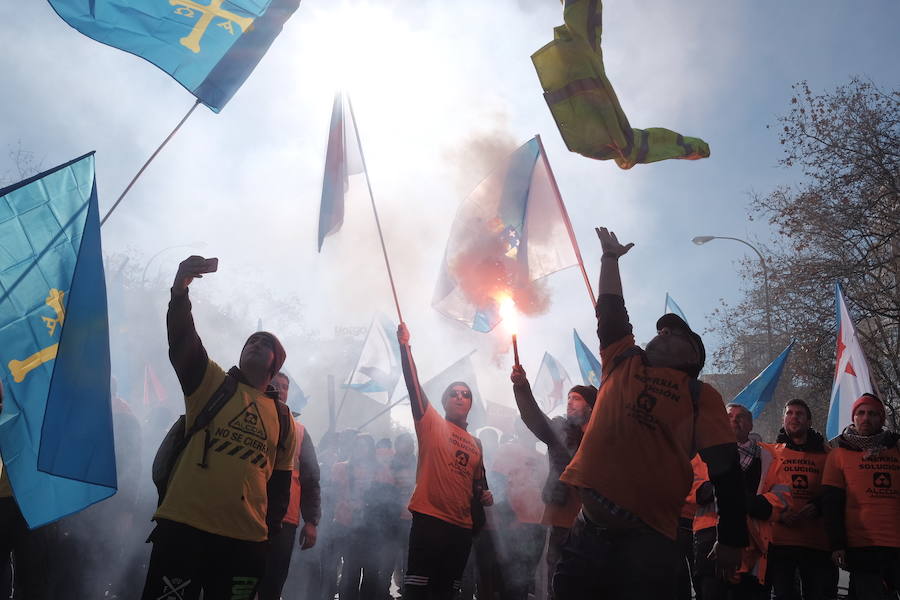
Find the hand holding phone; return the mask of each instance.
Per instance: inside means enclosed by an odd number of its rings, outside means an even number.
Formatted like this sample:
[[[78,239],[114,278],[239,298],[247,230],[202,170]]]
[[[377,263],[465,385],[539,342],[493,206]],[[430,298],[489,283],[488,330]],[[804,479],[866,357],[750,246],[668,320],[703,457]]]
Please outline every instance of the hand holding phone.
[[[194,278],[202,278],[204,273],[209,273],[216,272],[218,268],[218,258],[211,258],[207,259],[201,256],[193,255],[181,262],[177,271],[173,285],[173,289],[179,293],[185,292]]]

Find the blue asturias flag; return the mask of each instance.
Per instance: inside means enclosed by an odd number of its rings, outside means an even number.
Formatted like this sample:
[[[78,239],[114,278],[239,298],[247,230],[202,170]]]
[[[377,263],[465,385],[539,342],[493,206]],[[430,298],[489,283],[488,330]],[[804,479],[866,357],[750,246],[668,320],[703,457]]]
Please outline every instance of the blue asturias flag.
[[[687,323],[690,324],[684,313],[680,307],[671,296],[670,296],[667,291],[664,312],[666,314],[672,313],[678,316]]]
[[[757,418],[772,398],[793,345],[793,340],[775,359],[734,398],[733,403],[739,404],[747,408],[752,414],[753,418]]]
[[[100,239],[97,192],[94,174],[94,157],[92,153],[0,190],[0,375],[4,389],[4,402],[0,422],[0,447],[4,470],[28,527],[37,527],[78,511],[115,493],[117,484],[110,397],[110,367],[106,293]]]
[[[581,339],[576,330],[573,329],[575,349],[577,359],[584,383],[584,385],[592,385],[599,388],[602,374],[601,366],[600,362]]]
[[[80,32],[98,41],[144,58],[170,75],[203,103],[215,112],[219,112],[248,77],[299,5],[300,0],[50,0],[50,4],[63,20]]]

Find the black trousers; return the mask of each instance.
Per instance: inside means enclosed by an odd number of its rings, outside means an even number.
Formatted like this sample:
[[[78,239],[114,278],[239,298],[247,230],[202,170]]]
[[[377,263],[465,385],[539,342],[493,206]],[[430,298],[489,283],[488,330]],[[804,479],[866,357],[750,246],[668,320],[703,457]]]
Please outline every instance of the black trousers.
[[[547,533],[545,527],[539,524],[521,523],[516,522],[512,524],[502,532],[506,554],[502,567],[502,589],[501,596],[503,600],[527,600],[529,592],[535,581],[536,570],[542,554]]]
[[[410,532],[408,562],[404,583],[403,600],[450,600],[459,588],[472,543],[472,530],[456,526],[431,516],[413,512],[412,526]]]
[[[283,523],[281,530],[270,538],[267,552],[265,574],[259,587],[258,600],[279,600],[290,569],[291,559],[296,542],[297,525]]]
[[[205,599],[253,600],[265,572],[267,542],[252,542],[234,539],[205,532],[187,525],[160,519],[150,538],[153,546],[142,598],[146,600],[157,600],[161,598],[184,600],[197,600],[202,589]]]
[[[550,529],[546,557],[548,600],[554,600],[552,583],[555,572],[562,553],[562,547],[569,533],[569,527],[552,526]]]
[[[51,588],[54,560],[50,554],[56,551],[56,540],[57,526],[52,524],[30,531],[13,497],[0,498],[0,568],[3,572],[0,576],[0,597],[5,598],[9,597],[11,584],[15,591],[15,598],[42,600],[52,598]],[[12,574],[10,563],[11,558],[15,560],[14,582],[10,581]]]
[[[863,547],[861,548],[848,548],[846,552],[848,569],[850,573],[850,587],[854,592],[856,600],[880,600],[895,597],[889,590],[896,594],[900,589],[900,548],[876,547]]]
[[[677,541],[680,555],[679,564],[677,596],[679,600],[691,600],[694,596],[698,600],[702,600],[702,596],[693,578],[694,566],[694,554],[693,533],[692,526],[694,521],[690,518],[680,517],[679,522]],[[693,595],[691,589],[695,590]]]
[[[830,552],[797,546],[786,546],[770,545],[768,554],[767,579],[773,588],[775,600],[823,600],[828,597],[827,593],[828,585],[836,568],[832,562]],[[795,584],[798,571],[803,593],[798,593]]]
[[[562,549],[562,556],[553,580],[554,595],[557,600],[582,600],[592,598],[607,598],[621,600],[666,600],[675,599],[679,556],[677,542],[645,525],[621,529],[611,529],[589,522],[582,511],[576,520]]]

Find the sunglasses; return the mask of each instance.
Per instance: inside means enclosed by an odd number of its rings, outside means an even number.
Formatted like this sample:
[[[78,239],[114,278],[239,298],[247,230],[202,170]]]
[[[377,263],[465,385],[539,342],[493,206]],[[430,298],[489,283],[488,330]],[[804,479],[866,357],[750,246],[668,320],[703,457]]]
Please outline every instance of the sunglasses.
[[[465,399],[472,399],[472,393],[467,390],[451,390],[447,393],[448,397],[459,396]]]

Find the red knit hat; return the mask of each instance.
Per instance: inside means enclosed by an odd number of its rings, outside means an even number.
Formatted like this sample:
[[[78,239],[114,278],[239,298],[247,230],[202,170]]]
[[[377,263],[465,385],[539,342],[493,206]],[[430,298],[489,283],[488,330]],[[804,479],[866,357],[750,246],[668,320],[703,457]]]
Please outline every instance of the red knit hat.
[[[870,404],[876,407],[879,411],[883,419],[886,417],[885,407],[882,401],[876,396],[870,393],[864,393],[853,403],[851,414],[851,419],[861,405],[866,404]]]

